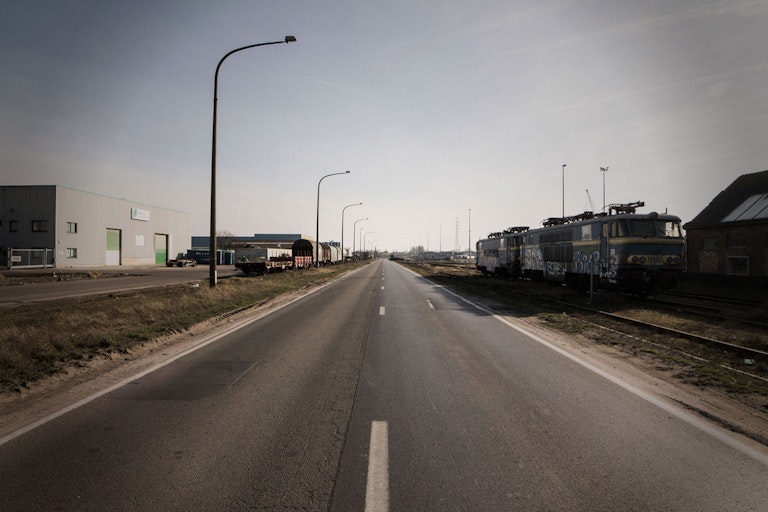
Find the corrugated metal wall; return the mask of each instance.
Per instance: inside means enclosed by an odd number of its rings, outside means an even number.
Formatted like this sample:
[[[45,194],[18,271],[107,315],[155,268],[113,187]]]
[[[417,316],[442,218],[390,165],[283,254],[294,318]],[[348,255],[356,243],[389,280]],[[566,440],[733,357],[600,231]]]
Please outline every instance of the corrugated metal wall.
[[[191,240],[191,218],[189,214],[122,199],[113,198],[59,186],[0,186],[0,247],[4,251],[6,247],[50,248],[55,249],[56,267],[102,266],[108,264],[108,251],[107,230],[119,230],[119,257],[109,263],[127,265],[156,265],[156,239],[167,239],[166,253],[172,256],[189,248]],[[47,221],[47,232],[31,232],[32,221]],[[16,221],[17,232],[9,233],[10,221]],[[109,249],[115,250],[114,235]]]

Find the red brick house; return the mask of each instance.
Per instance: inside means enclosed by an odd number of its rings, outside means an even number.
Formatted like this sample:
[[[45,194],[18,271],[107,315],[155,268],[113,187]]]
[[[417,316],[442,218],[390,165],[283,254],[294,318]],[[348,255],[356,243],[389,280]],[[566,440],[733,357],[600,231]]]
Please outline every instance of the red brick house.
[[[720,277],[732,281],[754,281],[768,283],[768,170],[741,176],[714,198],[710,204],[691,221],[684,225],[687,233],[688,247],[688,270],[692,277],[697,275],[703,277]]]

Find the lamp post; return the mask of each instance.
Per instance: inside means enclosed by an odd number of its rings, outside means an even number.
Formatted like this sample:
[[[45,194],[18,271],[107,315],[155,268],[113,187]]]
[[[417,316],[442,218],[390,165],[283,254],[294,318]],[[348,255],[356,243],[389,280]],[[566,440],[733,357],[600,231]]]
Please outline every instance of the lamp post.
[[[471,243],[471,209],[469,209],[468,212],[468,252],[467,267],[469,268],[471,265],[471,248],[472,250]]]
[[[357,203],[348,205],[343,208],[342,211],[342,216],[341,239],[341,243],[342,261],[344,261],[344,214],[346,209],[350,207],[361,205],[363,204],[362,201],[361,203]]]
[[[355,248],[355,242],[357,238],[357,231],[356,224],[361,221],[366,221],[370,219],[368,218],[363,218],[356,220],[353,225],[353,249],[352,254],[354,258]],[[362,226],[360,230],[362,233]]]
[[[367,237],[367,235],[375,233],[373,232],[375,231],[371,231],[367,232],[363,235],[362,240],[363,253],[365,256],[365,237]]]
[[[603,176],[603,206],[602,210],[604,214],[605,212],[606,205],[605,194],[605,175],[609,168],[607,167],[600,167],[600,171],[602,172]]]
[[[287,43],[296,41],[295,36],[285,36],[284,40],[264,43],[254,44],[234,49],[223,56],[216,67],[214,81],[213,115],[212,144],[211,183],[210,233],[210,258],[209,275],[210,287],[215,287],[217,283],[217,279],[216,260],[217,256],[216,225],[216,157],[217,123],[218,76],[222,63],[232,54],[240,51],[260,46]]]
[[[319,267],[319,253],[320,249],[319,228],[319,210],[320,190],[320,186],[323,180],[328,177],[336,175],[348,174],[351,172],[348,170],[344,172],[331,173],[324,176],[319,180],[317,188],[317,201],[316,224],[316,234],[315,257],[315,268]]]
[[[564,194],[565,186],[564,175],[566,164],[562,164],[562,216],[563,220],[565,218],[564,209]]]

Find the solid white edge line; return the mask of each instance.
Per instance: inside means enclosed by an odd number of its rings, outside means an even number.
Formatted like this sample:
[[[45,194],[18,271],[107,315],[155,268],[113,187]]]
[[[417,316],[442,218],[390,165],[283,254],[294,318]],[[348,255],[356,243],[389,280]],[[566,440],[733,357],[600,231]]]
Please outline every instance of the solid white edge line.
[[[742,453],[768,466],[768,455],[754,449],[749,445],[734,437],[730,431],[726,431],[699,417],[646,392],[610,374],[569,352],[534,334],[498,315],[492,311],[469,300],[441,285],[437,284],[409,269],[402,267],[407,271],[442,289],[448,293],[526,336],[562,355],[585,368],[599,375],[644,400],[658,407],[690,425],[706,433]]]
[[[362,266],[360,269],[354,270],[336,279],[309,290],[304,294],[294,298],[269,310],[235,323],[224,331],[218,333],[196,345],[151,367],[129,377],[107,388],[63,408],[49,415],[16,430],[0,438],[0,446],[61,416],[128,384],[196,351],[209,345],[234,332],[270,315],[329,286],[333,285],[366,268]]]
[[[365,512],[389,512],[389,486],[388,463],[388,423],[384,421],[372,421],[371,430],[365,504]]]

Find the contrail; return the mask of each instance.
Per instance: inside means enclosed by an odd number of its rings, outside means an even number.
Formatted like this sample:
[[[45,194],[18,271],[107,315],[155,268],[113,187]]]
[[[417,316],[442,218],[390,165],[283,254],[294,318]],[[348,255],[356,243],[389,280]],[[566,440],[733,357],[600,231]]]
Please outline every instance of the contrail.
[[[364,93],[343,87],[314,77],[305,75],[305,78],[346,92],[367,98],[371,99],[375,99],[374,97]]]

